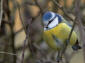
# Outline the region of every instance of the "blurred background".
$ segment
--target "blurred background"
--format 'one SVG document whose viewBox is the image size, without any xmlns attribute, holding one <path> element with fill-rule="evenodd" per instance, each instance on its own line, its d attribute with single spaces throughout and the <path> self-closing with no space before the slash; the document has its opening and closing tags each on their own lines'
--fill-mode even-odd
<svg viewBox="0 0 85 63">
<path fill-rule="evenodd" d="M 45 12 L 50 11 L 52 11 L 61 15 L 69 22 L 70 22 L 72 25 L 75 19 L 77 14 L 75 15 L 76 10 L 75 6 L 75 2 L 77 2 L 77 0 L 0 0 L 0 63 L 57 63 L 56 60 L 57 52 L 48 47 L 48 45 L 44 42 L 42 37 L 43 35 L 43 31 L 42 16 Z M 85 63 L 84 61 L 85 61 L 84 55 L 85 47 L 82 49 L 78 51 L 74 52 L 71 48 L 71 46 L 69 46 L 66 51 L 65 58 L 63 58 L 63 62 L 61 63 Z M 82 27 L 83 25 L 83 30 L 85 30 L 85 0 L 80 0 L 80 4 L 79 2 L 80 7 L 79 9 L 82 16 L 79 17 L 81 17 Z M 84 38 L 84 36 L 82 37 L 81 33 L 78 30 L 78 25 L 81 23 L 77 22 L 77 25 L 75 27 L 76 32 L 80 35 L 79 36 L 80 43 L 82 47 L 84 43 L 80 41 L 84 41 L 85 43 L 85 40 L 81 40 L 80 37 L 83 38 Z M 85 31 L 84 32 L 85 34 Z"/>
</svg>

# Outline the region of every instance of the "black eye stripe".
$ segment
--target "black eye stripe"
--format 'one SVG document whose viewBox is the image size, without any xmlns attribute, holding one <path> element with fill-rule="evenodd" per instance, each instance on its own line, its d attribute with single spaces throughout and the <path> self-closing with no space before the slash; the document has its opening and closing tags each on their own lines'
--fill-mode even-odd
<svg viewBox="0 0 85 63">
<path fill-rule="evenodd" d="M 52 20 L 50 20 L 48 24 L 49 25 L 54 19 Z"/>
<path fill-rule="evenodd" d="M 47 26 L 57 17 L 55 16 L 52 20 L 51 19 L 47 25 Z"/>
</svg>

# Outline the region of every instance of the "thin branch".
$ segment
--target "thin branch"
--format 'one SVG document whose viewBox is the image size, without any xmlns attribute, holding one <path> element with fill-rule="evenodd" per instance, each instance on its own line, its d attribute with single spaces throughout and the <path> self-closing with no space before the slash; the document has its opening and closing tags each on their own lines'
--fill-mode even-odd
<svg viewBox="0 0 85 63">
<path fill-rule="evenodd" d="M 67 47 L 70 41 L 72 34 L 73 31 L 76 24 L 76 18 L 75 21 L 74 20 L 73 25 L 69 34 L 68 39 L 67 39 L 62 51 L 62 54 L 65 54 L 65 52 L 67 49 Z"/>
<path fill-rule="evenodd" d="M 69 42 L 73 31 L 76 24 L 76 18 L 73 23 L 73 25 L 70 33 L 68 39 Z"/>
<path fill-rule="evenodd" d="M 78 25 L 80 36 L 80 40 L 83 44 L 83 51 L 84 53 L 83 52 L 84 59 L 85 59 L 85 32 L 83 26 L 82 21 L 81 17 L 82 19 L 82 14 L 80 10 L 80 0 L 75 0 L 75 15 L 77 18 L 77 20 L 79 24 Z M 85 60 L 84 61 L 84 63 L 85 63 Z"/>
<path fill-rule="evenodd" d="M 0 54 L 5 54 L 13 56 L 16 56 L 19 62 L 20 61 L 21 61 L 17 54 L 15 54 L 8 52 L 0 51 Z"/>
<path fill-rule="evenodd" d="M 17 54 L 15 54 L 7 52 L 0 51 L 0 54 L 6 54 L 14 56 L 17 56 Z"/>
<path fill-rule="evenodd" d="M 38 3 L 38 0 L 35 0 L 35 4 L 40 8 L 40 12 L 39 15 L 40 13 L 43 14 L 43 10 Z"/>
<path fill-rule="evenodd" d="M 72 21 L 74 21 L 74 19 L 73 19 L 69 16 L 67 11 L 66 11 L 64 7 L 63 7 L 58 3 L 54 0 L 52 0 L 57 6 L 55 7 L 57 7 L 63 11 L 66 17 L 70 19 Z"/>
<path fill-rule="evenodd" d="M 72 33 L 76 24 L 76 18 L 74 22 L 71 30 L 67 40 L 66 41 L 66 42 L 61 53 L 64 54 L 65 54 L 65 53 L 67 49 L 68 44 L 70 43 L 70 38 L 71 40 Z M 69 60 L 68 59 L 64 59 L 66 60 L 66 63 L 69 63 Z"/>
<path fill-rule="evenodd" d="M 20 6 L 17 2 L 16 5 L 17 3 L 17 9 L 18 7 L 19 14 L 21 21 L 22 24 L 25 31 L 26 34 L 26 26 L 23 19 L 22 20 L 21 11 Z"/>
<path fill-rule="evenodd" d="M 61 52 L 61 56 L 63 53 L 64 55 L 67 49 L 67 47 L 70 41 L 72 33 L 76 24 L 76 17 L 74 21 L 70 16 L 69 18 L 68 14 L 65 9 L 54 0 L 52 0 L 58 7 L 59 9 L 60 7 L 61 11 L 62 9 L 65 14 L 67 18 L 68 17 L 72 22 L 73 20 L 73 25 L 70 32 L 67 40 L 66 41 L 65 46 L 64 44 L 63 48 Z M 67 61 L 66 59 L 67 63 L 69 63 L 68 60 Z"/>
<path fill-rule="evenodd" d="M 24 39 L 23 49 L 22 56 L 21 63 L 24 63 L 24 52 L 26 47 L 26 43 L 28 40 L 27 36 L 25 40 Z"/>
<path fill-rule="evenodd" d="M 16 2 L 19 13 L 19 14 L 21 21 L 22 24 L 25 31 L 26 36 L 26 40 L 25 38 L 23 46 L 22 58 L 21 63 L 24 63 L 24 54 L 26 46 L 27 41 L 28 43 L 29 34 L 28 33 L 29 31 L 26 27 L 25 22 L 22 17 L 21 13 L 21 9 L 19 4 L 17 3 L 19 2 Z M 30 40 L 30 39 L 29 38 L 29 40 Z"/>
<path fill-rule="evenodd" d="M 2 18 L 3 12 L 3 0 L 1 0 L 1 1 L 0 5 L 1 3 L 0 7 L 1 5 L 0 14 L 0 27 L 1 25 Z"/>
<path fill-rule="evenodd" d="M 35 3 L 33 2 L 27 2 L 27 1 L 23 3 L 22 4 L 21 6 L 31 5 L 35 5 Z"/>
<path fill-rule="evenodd" d="M 27 32 L 26 31 L 26 27 L 23 19 L 22 18 L 20 10 L 20 7 L 18 3 L 17 4 L 18 8 L 17 6 L 19 13 L 19 17 L 20 15 L 21 22 L 25 31 L 25 35 Z M 23 48 L 22 56 L 21 63 L 24 63 L 24 58 L 25 46 L 28 38 L 27 37 L 24 41 Z"/>
<path fill-rule="evenodd" d="M 68 14 L 65 9 L 54 0 L 52 0 L 57 6 L 57 7 L 63 11 L 66 17 L 67 17 L 72 21 L 73 21 L 73 26 L 72 27 L 69 35 L 65 45 L 64 46 L 63 51 L 62 49 L 62 54 L 65 54 L 65 52 L 70 41 L 72 33 L 76 24 L 77 18 L 74 19 L 76 20 L 73 19 L 69 16 L 68 15 Z M 69 60 L 65 60 L 67 61 Z M 66 62 L 68 63 L 70 62 Z"/>
</svg>

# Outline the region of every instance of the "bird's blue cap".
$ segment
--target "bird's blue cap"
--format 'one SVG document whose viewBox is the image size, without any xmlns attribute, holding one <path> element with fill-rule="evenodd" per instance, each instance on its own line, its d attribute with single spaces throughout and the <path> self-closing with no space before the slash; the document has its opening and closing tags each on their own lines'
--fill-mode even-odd
<svg viewBox="0 0 85 63">
<path fill-rule="evenodd" d="M 54 13 L 50 11 L 48 12 L 46 12 L 43 16 L 43 21 L 48 21 L 52 19 L 54 19 L 54 17 L 58 17 L 59 22 L 63 21 L 62 20 L 62 17 L 58 14 Z"/>
<path fill-rule="evenodd" d="M 55 14 L 53 15 L 52 13 L 54 12 L 49 12 L 51 11 L 47 12 L 43 15 L 43 21 L 47 21 L 51 19 L 52 19 Z"/>
</svg>

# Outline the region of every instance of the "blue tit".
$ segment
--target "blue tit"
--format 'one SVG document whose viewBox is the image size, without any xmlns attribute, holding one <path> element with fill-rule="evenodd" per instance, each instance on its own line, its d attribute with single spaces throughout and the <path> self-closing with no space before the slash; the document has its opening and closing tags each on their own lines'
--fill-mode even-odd
<svg viewBox="0 0 85 63">
<path fill-rule="evenodd" d="M 42 20 L 44 25 L 44 30 L 43 37 L 45 41 L 48 45 L 50 47 L 54 49 L 54 50 L 58 50 L 62 48 L 62 47 L 65 43 L 68 38 L 69 35 L 72 27 L 72 25 L 67 22 L 62 16 L 56 13 L 49 11 L 47 12 L 43 15 L 43 16 Z M 73 31 L 70 39 L 69 44 L 70 45 L 72 46 L 73 50 L 77 50 L 81 48 L 79 45 L 78 40 L 78 39 L 77 35 L 75 31 Z"/>
<path fill-rule="evenodd" d="M 61 53 L 60 55 L 61 52 L 59 51 L 63 49 L 63 47 L 68 39 L 72 26 L 72 25 L 67 22 L 62 16 L 53 12 L 49 12 L 51 11 L 47 12 L 43 15 L 43 19 L 42 19 L 44 26 L 44 30 L 43 37 L 45 41 L 48 45 L 50 47 L 57 51 L 58 51 L 58 59 L 62 59 L 60 58 L 61 56 L 60 57 Z M 77 32 L 73 31 L 70 39 L 69 44 L 70 45 L 72 46 L 73 50 L 76 50 L 81 49 L 81 48 L 78 42 L 78 38 L 76 33 Z"/>
</svg>

